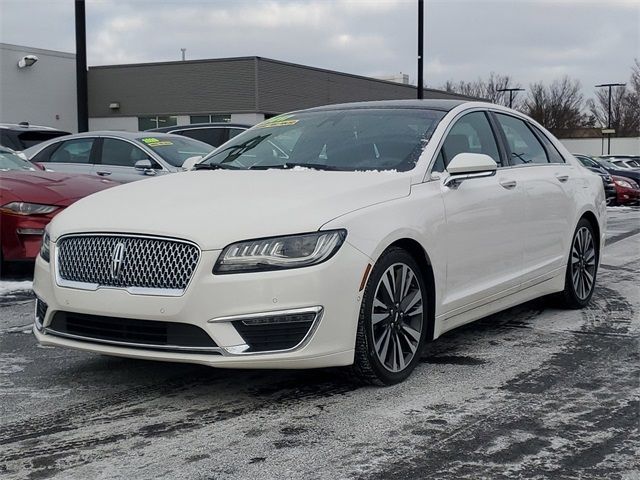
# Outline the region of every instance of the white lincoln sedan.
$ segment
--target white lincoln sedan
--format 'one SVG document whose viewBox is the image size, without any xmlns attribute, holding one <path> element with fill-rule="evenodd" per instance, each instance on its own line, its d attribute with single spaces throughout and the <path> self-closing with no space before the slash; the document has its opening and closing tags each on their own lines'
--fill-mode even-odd
<svg viewBox="0 0 640 480">
<path fill-rule="evenodd" d="M 120 186 L 80 200 L 55 218 L 47 230 L 35 270 L 34 289 L 37 296 L 34 333 L 39 343 L 119 356 L 239 368 L 305 368 L 347 366 L 366 383 L 391 384 L 404 380 L 416 365 L 425 344 L 456 327 L 536 297 L 557 293 L 569 308 L 585 307 L 593 294 L 606 224 L 605 197 L 601 178 L 582 167 L 558 141 L 536 122 L 510 109 L 486 103 L 443 100 L 407 101 L 357 103 L 316 108 L 271 118 L 239 135 L 199 162 L 193 171 Z"/>
</svg>

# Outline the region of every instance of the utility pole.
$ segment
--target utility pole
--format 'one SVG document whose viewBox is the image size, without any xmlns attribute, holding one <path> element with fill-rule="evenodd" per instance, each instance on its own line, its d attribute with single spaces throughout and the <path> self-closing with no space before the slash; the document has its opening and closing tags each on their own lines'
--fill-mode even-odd
<svg viewBox="0 0 640 480">
<path fill-rule="evenodd" d="M 608 108 L 607 131 L 608 142 L 607 149 L 607 155 L 610 155 L 611 139 L 611 111 L 612 107 L 611 103 L 612 99 L 611 94 L 612 96 L 612 87 L 624 87 L 627 85 L 624 83 L 611 83 L 605 84 L 596 85 L 595 88 L 608 87 Z"/>
<path fill-rule="evenodd" d="M 504 88 L 502 89 L 497 89 L 498 92 L 509 92 L 509 108 L 512 108 L 513 100 L 513 92 L 524 91 L 526 90 L 522 88 Z"/>
<path fill-rule="evenodd" d="M 88 98 L 87 75 L 86 35 L 85 0 L 75 0 L 75 28 L 76 50 L 76 71 L 77 105 L 78 131 L 79 133 L 88 131 Z"/>
<path fill-rule="evenodd" d="M 417 84 L 417 99 L 423 99 L 423 89 L 424 87 L 423 70 L 424 42 L 424 0 L 418 0 L 418 61 Z"/>
</svg>

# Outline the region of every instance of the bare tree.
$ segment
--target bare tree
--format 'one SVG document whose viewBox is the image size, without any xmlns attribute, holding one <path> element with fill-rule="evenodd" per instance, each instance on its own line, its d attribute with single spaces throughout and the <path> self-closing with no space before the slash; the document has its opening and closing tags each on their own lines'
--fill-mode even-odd
<svg viewBox="0 0 640 480">
<path fill-rule="evenodd" d="M 474 81 L 462 81 L 456 82 L 449 80 L 440 88 L 445 91 L 488 100 L 494 103 L 509 106 L 509 96 L 508 92 L 500 91 L 501 89 L 510 88 L 520 88 L 520 84 L 515 84 L 511 76 L 498 74 L 491 72 L 487 80 L 480 78 Z M 513 99 L 514 109 L 518 104 L 518 92 L 514 92 Z"/>
<path fill-rule="evenodd" d="M 521 108 L 522 111 L 536 120 L 552 132 L 561 130 L 577 128 L 587 123 L 587 119 L 583 113 L 584 98 L 581 92 L 581 83 L 564 75 L 562 79 L 553 81 L 550 85 L 546 85 L 542 82 L 535 83 L 530 85 L 528 95 Z"/>
<path fill-rule="evenodd" d="M 631 77 L 626 87 L 615 87 L 612 90 L 611 101 L 611 128 L 615 129 L 617 135 L 640 135 L 640 61 L 636 58 L 632 70 Z M 588 101 L 587 105 L 591 113 L 596 118 L 596 123 L 603 127 L 608 125 L 608 114 L 609 94 L 607 89 L 600 89 L 595 92 L 595 98 Z"/>
</svg>

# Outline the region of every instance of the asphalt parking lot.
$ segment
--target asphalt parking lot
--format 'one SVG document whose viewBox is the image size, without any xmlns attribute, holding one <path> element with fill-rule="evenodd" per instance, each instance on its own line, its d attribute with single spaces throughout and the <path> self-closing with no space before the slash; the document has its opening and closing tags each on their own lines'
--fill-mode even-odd
<svg viewBox="0 0 640 480">
<path fill-rule="evenodd" d="M 405 383 L 389 388 L 358 387 L 340 378 L 335 371 L 225 371 L 196 366 L 138 361 L 37 346 L 30 332 L 33 306 L 24 272 L 0 284 L 0 477 L 22 479 L 86 479 L 353 478 L 392 479 L 423 478 L 531 478 L 640 479 L 640 342 L 640 209 L 618 208 L 610 209 L 608 240 L 592 305 L 582 311 L 559 310 L 545 298 L 508 310 L 447 334 L 429 347 L 415 373 Z"/>
</svg>

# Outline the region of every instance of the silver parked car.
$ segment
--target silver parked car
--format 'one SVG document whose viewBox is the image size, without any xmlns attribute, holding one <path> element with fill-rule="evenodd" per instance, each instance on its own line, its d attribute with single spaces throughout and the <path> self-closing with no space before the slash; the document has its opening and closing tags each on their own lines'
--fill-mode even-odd
<svg viewBox="0 0 640 480">
<path fill-rule="evenodd" d="M 65 136 L 60 138 L 39 144 L 24 151 L 25 155 L 32 161 L 44 166 L 47 170 L 101 176 L 118 182 L 125 183 L 142 179 L 152 176 L 180 171 L 183 164 L 188 158 L 204 156 L 213 150 L 213 147 L 203 142 L 182 136 L 162 133 L 99 131 Z"/>
</svg>

